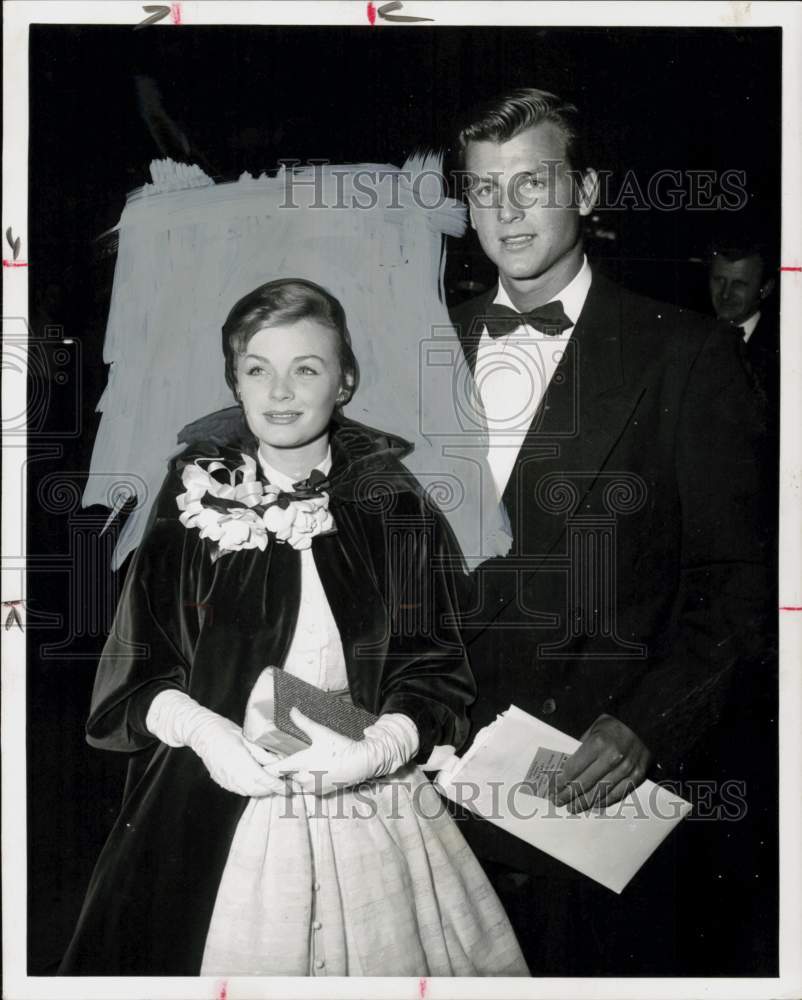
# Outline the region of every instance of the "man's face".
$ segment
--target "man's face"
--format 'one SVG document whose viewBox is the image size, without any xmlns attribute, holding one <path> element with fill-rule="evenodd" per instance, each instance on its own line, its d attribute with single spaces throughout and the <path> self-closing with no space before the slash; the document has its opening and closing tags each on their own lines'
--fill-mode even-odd
<svg viewBox="0 0 802 1000">
<path fill-rule="evenodd" d="M 710 272 L 709 283 L 712 304 L 717 317 L 739 326 L 759 309 L 761 300 L 767 293 L 762 284 L 763 263 L 760 256 L 754 255 L 737 260 L 730 260 L 718 253 L 713 259 Z"/>
<path fill-rule="evenodd" d="M 578 197 L 565 155 L 565 138 L 561 129 L 552 122 L 544 122 L 528 129 L 506 142 L 476 141 L 468 143 L 465 154 L 465 165 L 472 181 L 470 219 L 486 254 L 496 265 L 507 286 L 539 284 L 571 267 L 580 251 L 580 217 L 592 212 L 596 178 L 594 171 L 587 171 Z"/>
</svg>

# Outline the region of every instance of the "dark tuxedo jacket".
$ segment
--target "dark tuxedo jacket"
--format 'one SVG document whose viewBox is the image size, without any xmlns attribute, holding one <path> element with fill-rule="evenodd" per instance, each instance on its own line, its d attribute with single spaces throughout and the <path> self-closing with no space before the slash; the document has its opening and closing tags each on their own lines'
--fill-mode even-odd
<svg viewBox="0 0 802 1000">
<path fill-rule="evenodd" d="M 615 716 L 632 728 L 654 753 L 664 778 L 682 778 L 692 745 L 715 720 L 730 685 L 738 682 L 738 669 L 765 642 L 770 588 L 767 561 L 771 537 L 764 456 L 765 414 L 732 333 L 699 316 L 632 294 L 596 274 L 566 351 L 530 427 L 503 498 L 511 519 L 514 547 L 509 556 L 490 560 L 475 571 L 473 597 L 464 617 L 464 635 L 480 694 L 472 712 L 475 731 L 513 703 L 578 738 L 602 712 Z M 486 836 L 469 837 L 477 852 L 526 871 L 537 852 L 483 822 Z M 496 289 L 452 312 L 468 363 L 473 367 L 483 328 L 482 316 Z"/>
<path fill-rule="evenodd" d="M 779 316 L 770 306 L 762 308 L 760 318 L 748 341 L 742 347 L 758 388 L 765 396 L 769 411 L 770 426 L 778 425 L 779 407 L 780 356 Z"/>
</svg>

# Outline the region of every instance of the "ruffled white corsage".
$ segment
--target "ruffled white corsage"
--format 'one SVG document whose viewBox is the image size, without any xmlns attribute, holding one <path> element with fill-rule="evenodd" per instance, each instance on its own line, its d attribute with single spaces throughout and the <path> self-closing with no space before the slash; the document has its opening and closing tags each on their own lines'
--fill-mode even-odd
<svg viewBox="0 0 802 1000">
<path fill-rule="evenodd" d="M 254 459 L 242 453 L 242 463 L 234 468 L 217 459 L 199 458 L 182 469 L 182 481 L 187 490 L 176 498 L 181 523 L 188 529 L 199 529 L 200 537 L 210 539 L 213 544 L 213 559 L 224 552 L 255 548 L 265 551 L 271 534 L 280 543 L 286 543 L 296 549 L 308 549 L 315 536 L 335 530 L 334 520 L 328 508 L 329 495 L 324 489 L 328 484 L 321 472 L 295 485 L 293 492 L 286 492 L 272 484 L 263 484 L 258 478 Z"/>
</svg>

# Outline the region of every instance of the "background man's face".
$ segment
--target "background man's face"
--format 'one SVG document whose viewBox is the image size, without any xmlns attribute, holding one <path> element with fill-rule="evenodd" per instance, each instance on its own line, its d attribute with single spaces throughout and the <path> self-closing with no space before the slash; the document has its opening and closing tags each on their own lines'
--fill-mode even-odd
<svg viewBox="0 0 802 1000">
<path fill-rule="evenodd" d="M 760 255 L 754 255 L 737 260 L 730 260 L 718 253 L 713 259 L 710 272 L 709 282 L 712 304 L 717 318 L 739 325 L 760 308 L 762 283 L 763 265 Z"/>
<path fill-rule="evenodd" d="M 471 221 L 485 253 L 497 266 L 501 276 L 512 282 L 539 278 L 560 267 L 579 250 L 580 216 L 588 214 L 592 207 L 589 201 L 579 205 L 565 154 L 565 138 L 560 128 L 552 122 L 542 122 L 506 142 L 478 141 L 468 143 L 464 163 L 474 185 L 471 194 Z"/>
</svg>

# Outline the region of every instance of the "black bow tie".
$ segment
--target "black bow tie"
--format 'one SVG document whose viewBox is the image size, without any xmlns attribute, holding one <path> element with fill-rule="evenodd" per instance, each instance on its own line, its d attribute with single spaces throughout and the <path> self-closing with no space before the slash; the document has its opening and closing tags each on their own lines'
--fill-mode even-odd
<svg viewBox="0 0 802 1000">
<path fill-rule="evenodd" d="M 520 313 L 506 305 L 493 303 L 488 308 L 484 320 L 490 337 L 495 338 L 509 334 L 523 323 L 549 336 L 556 336 L 575 324 L 566 316 L 561 300 L 556 300 L 528 312 Z"/>
</svg>

